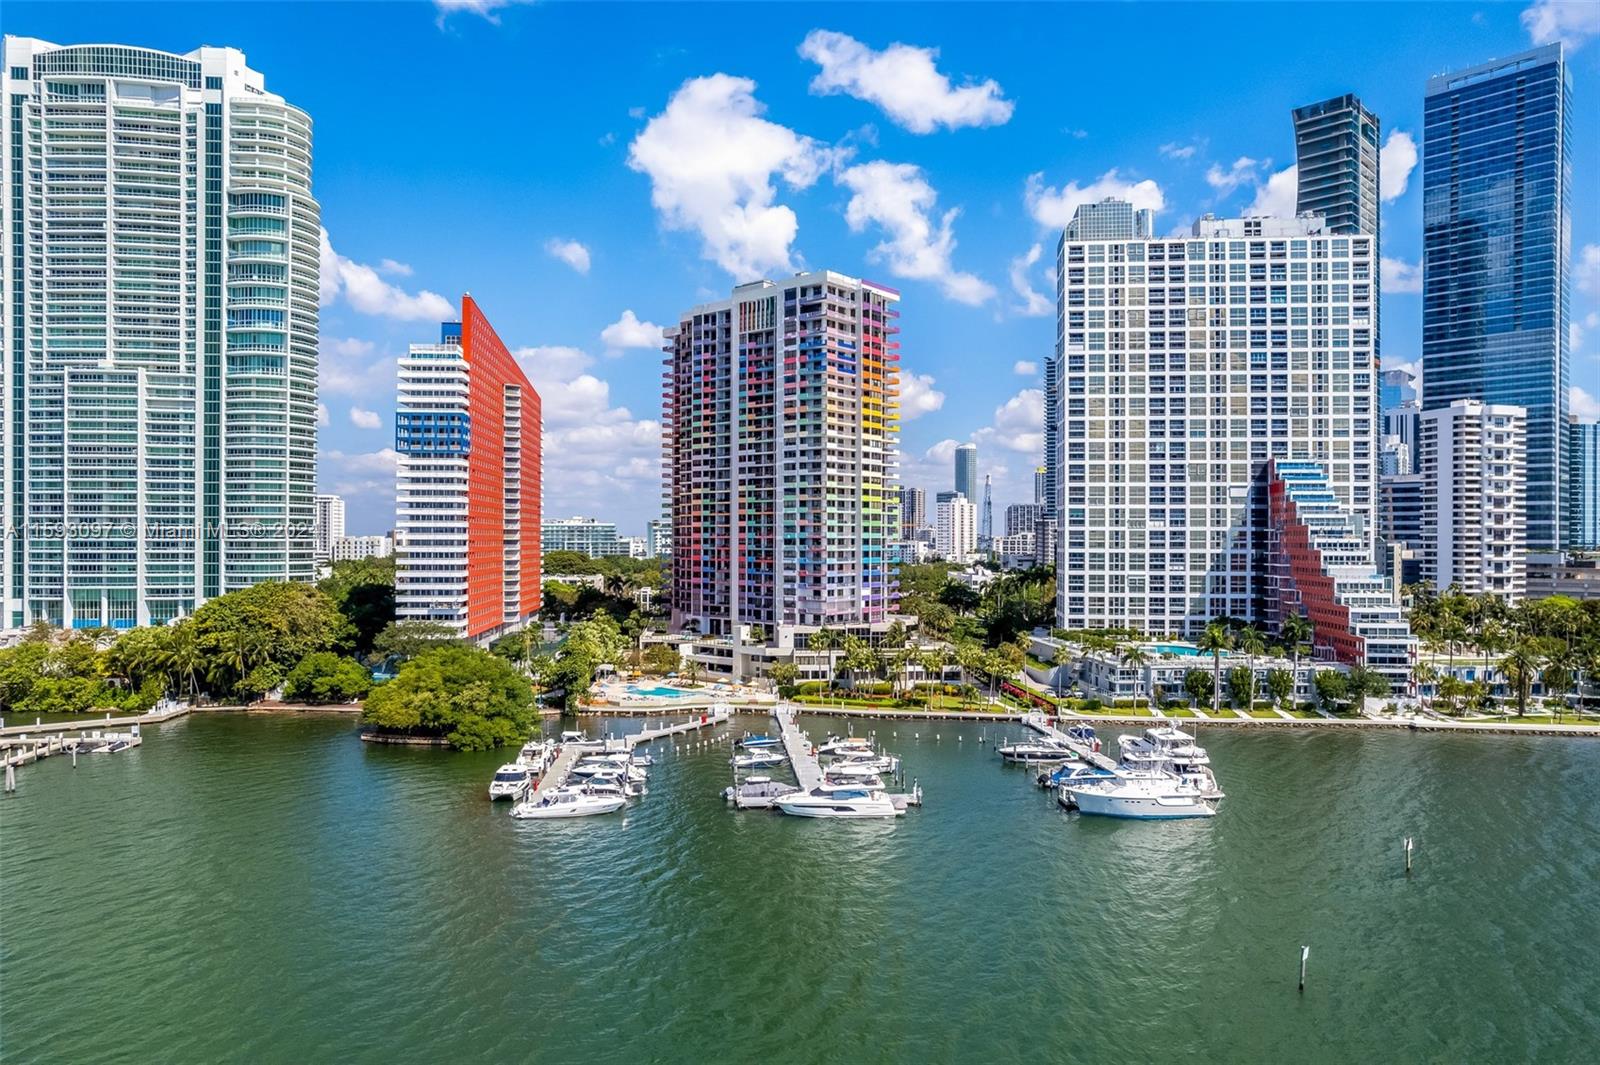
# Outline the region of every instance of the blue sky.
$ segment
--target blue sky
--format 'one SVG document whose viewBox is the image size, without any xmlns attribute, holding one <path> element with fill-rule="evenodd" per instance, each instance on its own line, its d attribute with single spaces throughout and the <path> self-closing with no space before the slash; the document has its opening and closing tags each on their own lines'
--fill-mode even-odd
<svg viewBox="0 0 1600 1065">
<path fill-rule="evenodd" d="M 1293 202 L 1291 107 L 1353 90 L 1380 116 L 1386 134 L 1384 364 L 1411 363 L 1419 354 L 1420 170 L 1422 92 L 1427 76 L 1562 37 L 1570 44 L 1575 85 L 1573 375 L 1580 412 L 1600 413 L 1600 304 L 1600 5 L 1527 4 L 755 4 L 269 4 L 6 4 L 5 31 L 66 43 L 124 42 L 183 52 L 202 44 L 237 46 L 275 91 L 315 119 L 315 186 L 329 240 L 324 252 L 322 486 L 348 495 L 351 532 L 381 531 L 392 523 L 393 360 L 470 290 L 541 389 L 546 405 L 546 515 L 596 514 L 635 534 L 659 508 L 659 325 L 758 272 L 827 267 L 901 288 L 904 481 L 945 488 L 956 442 L 978 440 L 981 471 L 994 474 L 996 509 L 1029 497 L 1040 437 L 1038 366 L 1054 345 L 1052 259 L 1057 227 L 1079 197 L 1118 190 L 1159 205 L 1158 230 L 1180 231 L 1198 214 Z"/>
</svg>

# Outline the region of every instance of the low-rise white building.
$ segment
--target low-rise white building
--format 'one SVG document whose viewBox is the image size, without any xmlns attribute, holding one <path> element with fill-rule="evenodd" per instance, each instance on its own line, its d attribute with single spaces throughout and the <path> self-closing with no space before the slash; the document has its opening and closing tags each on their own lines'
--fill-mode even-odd
<svg viewBox="0 0 1600 1065">
<path fill-rule="evenodd" d="M 349 561 L 370 558 L 380 558 L 389 557 L 393 552 L 393 539 L 388 535 L 367 535 L 363 536 L 344 536 L 334 541 L 332 548 L 332 561 Z"/>
</svg>

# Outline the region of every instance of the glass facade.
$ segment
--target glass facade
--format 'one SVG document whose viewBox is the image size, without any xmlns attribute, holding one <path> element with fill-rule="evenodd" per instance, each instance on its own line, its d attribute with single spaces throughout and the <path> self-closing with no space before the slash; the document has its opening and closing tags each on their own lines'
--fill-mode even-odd
<svg viewBox="0 0 1600 1065">
<path fill-rule="evenodd" d="M 1423 298 L 1424 407 L 1437 408 L 1466 398 L 1527 408 L 1528 536 L 1530 550 L 1560 547 L 1565 516 L 1562 487 L 1569 384 L 1568 301 L 1571 87 L 1561 45 L 1557 44 L 1429 80 L 1426 94 L 1423 164 L 1424 209 Z"/>
<path fill-rule="evenodd" d="M 1293 110 L 1296 143 L 1297 173 L 1297 212 L 1310 212 L 1325 217 L 1329 232 L 1378 234 L 1379 219 L 1379 121 L 1355 95 L 1348 94 Z"/>
</svg>

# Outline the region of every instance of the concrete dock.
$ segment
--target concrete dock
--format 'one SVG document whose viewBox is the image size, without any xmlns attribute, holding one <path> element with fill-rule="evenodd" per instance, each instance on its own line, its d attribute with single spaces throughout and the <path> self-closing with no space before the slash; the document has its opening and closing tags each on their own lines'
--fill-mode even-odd
<svg viewBox="0 0 1600 1065">
<path fill-rule="evenodd" d="M 32 724 L 4 724 L 0 718 L 0 743 L 9 738 L 48 733 L 58 733 L 159 724 L 188 714 L 190 710 L 189 704 L 163 699 L 151 712 L 142 715 L 114 717 L 109 713 L 102 717 L 83 717 L 75 720 L 44 723 L 37 720 Z"/>
<path fill-rule="evenodd" d="M 1093 751 L 1089 746 L 1070 736 L 1065 731 L 1051 725 L 1048 716 L 1036 712 L 1023 715 L 1022 722 L 1025 726 L 1046 737 L 1052 742 L 1060 744 L 1066 747 L 1089 764 L 1102 769 L 1114 769 L 1118 763 L 1114 759 L 1100 752 Z"/>
<path fill-rule="evenodd" d="M 809 792 L 822 785 L 824 778 L 820 763 L 808 738 L 798 727 L 796 710 L 778 705 L 773 712 L 788 759 L 799 785 L 803 791 Z"/>
<path fill-rule="evenodd" d="M 698 715 L 690 720 L 671 725 L 645 729 L 640 732 L 621 737 L 628 749 L 660 739 L 718 725 L 730 720 L 733 712 L 731 707 L 720 706 Z"/>
<path fill-rule="evenodd" d="M 529 797 L 535 803 L 566 784 L 577 761 L 587 754 L 632 750 L 637 747 L 657 740 L 719 725 L 729 720 L 732 715 L 732 708 L 722 706 L 697 715 L 686 721 L 647 729 L 623 736 L 563 745 L 557 759 L 546 771 Z"/>
</svg>

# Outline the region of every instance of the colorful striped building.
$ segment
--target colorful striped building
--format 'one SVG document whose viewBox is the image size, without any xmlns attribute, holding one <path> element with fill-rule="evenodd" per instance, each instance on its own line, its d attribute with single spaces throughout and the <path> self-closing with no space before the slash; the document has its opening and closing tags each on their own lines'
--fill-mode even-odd
<svg viewBox="0 0 1600 1065">
<path fill-rule="evenodd" d="M 470 295 L 462 297 L 461 321 L 443 323 L 439 343 L 413 345 L 399 364 L 399 400 L 396 422 L 397 478 L 396 617 L 401 620 L 446 623 L 466 638 L 481 643 L 521 627 L 541 608 L 540 533 L 542 448 L 540 397 Z"/>
<path fill-rule="evenodd" d="M 829 271 L 814 271 L 780 281 L 761 281 L 738 286 L 729 299 L 693 307 L 667 335 L 663 396 L 664 491 L 673 544 L 670 599 L 675 625 L 691 621 L 704 636 L 747 641 L 758 625 L 766 643 L 790 649 L 820 627 L 869 633 L 889 625 L 899 591 L 887 546 L 898 537 L 898 365 L 897 290 Z"/>
</svg>

